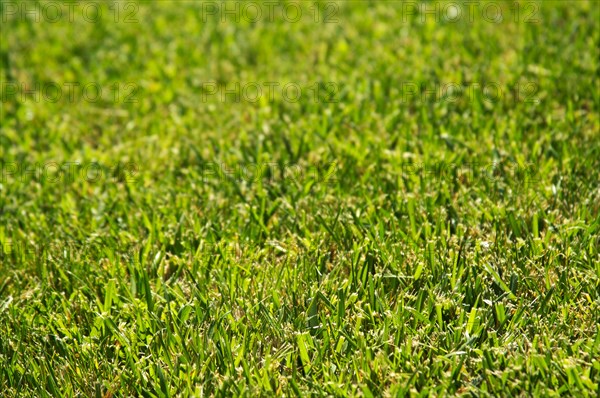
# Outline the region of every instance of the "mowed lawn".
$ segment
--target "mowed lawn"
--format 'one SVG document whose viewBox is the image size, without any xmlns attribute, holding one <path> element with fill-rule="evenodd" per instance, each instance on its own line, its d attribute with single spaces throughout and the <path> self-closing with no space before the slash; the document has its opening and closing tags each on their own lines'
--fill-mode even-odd
<svg viewBox="0 0 600 398">
<path fill-rule="evenodd" d="M 0 244 L 0 395 L 8 397 L 79 396 L 83 397 L 252 396 L 597 396 L 600 382 L 600 3 L 596 1 L 335 1 L 216 2 L 171 1 L 125 2 L 2 1 L 1 6 Z"/>
</svg>

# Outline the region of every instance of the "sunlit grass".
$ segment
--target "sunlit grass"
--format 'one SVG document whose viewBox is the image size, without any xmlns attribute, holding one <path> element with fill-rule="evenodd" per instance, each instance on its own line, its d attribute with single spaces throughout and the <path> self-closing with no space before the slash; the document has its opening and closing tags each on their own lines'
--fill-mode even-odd
<svg viewBox="0 0 600 398">
<path fill-rule="evenodd" d="M 0 395 L 10 396 L 380 396 L 473 394 L 479 396 L 597 396 L 600 377 L 600 234 L 599 3 L 594 1 L 519 2 L 519 15 L 513 2 L 481 2 L 502 7 L 504 19 L 493 22 L 478 14 L 452 23 L 436 14 L 422 16 L 398 0 L 301 3 L 304 14 L 298 21 L 280 17 L 232 21 L 197 1 L 155 1 L 116 5 L 102 1 L 102 17 L 91 22 L 79 15 L 56 22 L 19 15 L 23 2 L 3 2 L 0 50 L 2 93 L 0 211 Z"/>
</svg>

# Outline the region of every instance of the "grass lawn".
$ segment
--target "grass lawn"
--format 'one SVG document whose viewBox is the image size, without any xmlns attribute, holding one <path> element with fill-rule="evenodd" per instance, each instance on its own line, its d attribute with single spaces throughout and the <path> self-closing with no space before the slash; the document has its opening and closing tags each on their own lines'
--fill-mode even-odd
<svg viewBox="0 0 600 398">
<path fill-rule="evenodd" d="M 162 397 L 175 396 L 598 396 L 600 380 L 600 3 L 596 1 L 276 1 L 272 2 L 154 1 L 1 1 L 0 42 L 1 125 L 0 132 L 0 396 Z"/>
</svg>

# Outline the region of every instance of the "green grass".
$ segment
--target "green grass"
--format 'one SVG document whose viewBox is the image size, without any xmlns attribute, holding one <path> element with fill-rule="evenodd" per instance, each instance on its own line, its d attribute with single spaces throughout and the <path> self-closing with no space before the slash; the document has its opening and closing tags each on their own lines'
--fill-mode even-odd
<svg viewBox="0 0 600 398">
<path fill-rule="evenodd" d="M 495 22 L 482 17 L 483 1 L 470 21 L 465 16 L 455 23 L 409 11 L 410 2 L 386 1 L 322 2 L 317 23 L 313 2 L 299 2 L 305 12 L 299 22 L 284 19 L 278 6 L 272 19 L 220 21 L 197 1 L 158 1 L 121 4 L 119 15 L 104 1 L 102 18 L 89 22 L 76 7 L 72 21 L 25 18 L 14 12 L 26 3 L 2 2 L 0 59 L 2 84 L 0 214 L 0 395 L 5 396 L 404 396 L 597 396 L 600 382 L 600 129 L 599 106 L 600 4 L 596 1 L 521 1 L 516 16 L 513 1 L 498 1 L 504 19 Z M 253 102 L 251 90 L 240 100 L 220 94 L 237 83 L 301 87 L 302 97 L 294 102 L 279 88 Z M 102 98 L 74 89 L 74 99 L 66 94 L 67 83 L 102 87 Z M 473 89 L 451 99 L 448 84 Z M 477 88 L 502 88 L 501 99 Z M 49 6 L 44 2 L 26 2 L 31 8 Z"/>
</svg>

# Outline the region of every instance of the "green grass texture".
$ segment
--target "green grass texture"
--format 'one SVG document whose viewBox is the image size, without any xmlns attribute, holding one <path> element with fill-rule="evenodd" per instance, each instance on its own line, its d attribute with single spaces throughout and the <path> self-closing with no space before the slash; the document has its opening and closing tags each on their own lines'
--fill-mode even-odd
<svg viewBox="0 0 600 398">
<path fill-rule="evenodd" d="M 380 1 L 359 0 L 337 1 L 0 1 L 0 123 L 0 396 L 7 397 L 332 397 L 527 396 L 594 397 L 600 393 L 600 3 L 596 1 Z"/>
</svg>

